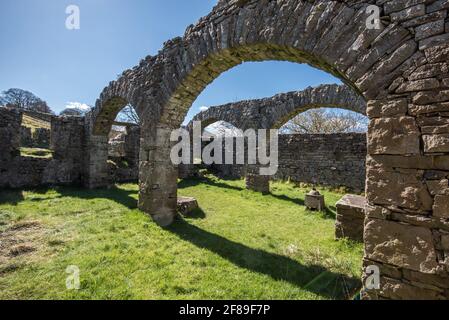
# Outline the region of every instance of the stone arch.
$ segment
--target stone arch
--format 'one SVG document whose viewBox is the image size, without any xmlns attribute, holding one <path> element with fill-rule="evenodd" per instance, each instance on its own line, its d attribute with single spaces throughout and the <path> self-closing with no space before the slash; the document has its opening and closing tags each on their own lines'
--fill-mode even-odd
<svg viewBox="0 0 449 320">
<path fill-rule="evenodd" d="M 244 131 L 247 129 L 279 129 L 284 124 L 298 114 L 314 108 L 331 107 L 357 112 L 366 115 L 366 103 L 362 97 L 347 86 L 334 84 L 330 85 L 322 85 L 314 88 L 310 87 L 302 91 L 298 91 L 279 94 L 269 98 L 250 100 L 246 100 L 208 108 L 207 110 L 197 114 L 187 126 L 190 129 L 193 125 L 193 121 L 197 121 L 201 122 L 203 128 L 217 121 L 225 121 Z"/>
<path fill-rule="evenodd" d="M 111 82 L 103 91 L 96 103 L 94 108 L 86 115 L 86 129 L 88 133 L 87 150 L 87 171 L 85 183 L 90 189 L 110 186 L 111 182 L 108 165 L 107 166 L 109 143 L 109 134 L 119 112 L 128 105 L 134 105 L 140 101 L 134 98 L 133 93 L 134 86 L 131 81 L 127 78 L 127 71 L 119 80 Z M 141 109 L 134 107 L 140 118 L 141 115 Z"/>
<path fill-rule="evenodd" d="M 148 58 L 130 72 L 144 104 L 143 113 L 139 207 L 152 215 L 156 222 L 162 225 L 171 224 L 176 213 L 177 177 L 176 169 L 167 161 L 171 149 L 170 134 L 172 129 L 179 127 L 193 101 L 206 86 L 223 72 L 245 61 L 283 60 L 308 64 L 333 74 L 360 93 L 368 102 L 367 113 L 371 120 L 369 127 L 367 173 L 367 196 L 369 204 L 365 226 L 365 266 L 378 266 L 381 270 L 381 289 L 368 291 L 364 294 L 370 298 L 449 298 L 448 288 L 444 286 L 449 276 L 448 262 L 449 248 L 444 249 L 443 236 L 449 229 L 443 222 L 449 219 L 447 211 L 447 186 L 443 180 L 449 176 L 449 150 L 444 123 L 444 112 L 448 110 L 449 90 L 447 63 L 449 59 L 448 30 L 443 27 L 447 22 L 447 2 L 442 0 L 431 1 L 319 0 L 315 1 L 297 0 L 272 1 L 268 0 L 222 0 L 210 14 L 188 28 L 183 38 L 177 38 L 167 42 L 157 56 Z M 368 18 L 367 7 L 376 4 L 381 7 L 383 27 L 379 29 L 369 29 L 366 23 Z M 417 217 L 427 217 L 425 222 Z"/>
<path fill-rule="evenodd" d="M 330 85 L 321 85 L 315 88 L 309 87 L 302 91 L 297 91 L 279 94 L 269 98 L 241 101 L 218 106 L 211 107 L 193 117 L 187 128 L 191 130 L 194 121 L 201 122 L 203 130 L 207 126 L 220 120 L 230 123 L 243 131 L 250 129 L 279 129 L 286 123 L 300 113 L 316 108 L 337 108 L 351 111 L 366 115 L 366 103 L 362 97 L 346 85 L 340 85 L 332 84 Z M 247 184 L 247 188 L 257 191 L 261 190 L 266 193 L 270 190 L 269 184 L 270 176 L 262 177 L 251 173 L 246 176 Z M 257 167 L 252 169 L 258 172 Z"/>
</svg>

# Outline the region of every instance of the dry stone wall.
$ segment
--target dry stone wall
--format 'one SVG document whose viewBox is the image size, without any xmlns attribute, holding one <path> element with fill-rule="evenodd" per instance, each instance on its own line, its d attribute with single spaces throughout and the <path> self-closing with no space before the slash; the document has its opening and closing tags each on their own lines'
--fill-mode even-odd
<svg viewBox="0 0 449 320">
<path fill-rule="evenodd" d="M 305 135 L 299 134 L 279 135 L 279 162 L 277 174 L 271 178 L 278 180 L 289 180 L 294 182 L 298 182 L 336 187 L 345 187 L 356 192 L 363 192 L 365 188 L 365 177 L 366 169 L 365 165 L 367 152 L 366 134 L 356 133 L 346 133 L 348 134 L 316 135 Z M 245 169 L 245 165 L 219 165 L 213 164 L 209 168 L 221 176 L 239 178 L 244 177 L 246 173 Z M 226 154 L 223 153 L 223 160 Z"/>
</svg>

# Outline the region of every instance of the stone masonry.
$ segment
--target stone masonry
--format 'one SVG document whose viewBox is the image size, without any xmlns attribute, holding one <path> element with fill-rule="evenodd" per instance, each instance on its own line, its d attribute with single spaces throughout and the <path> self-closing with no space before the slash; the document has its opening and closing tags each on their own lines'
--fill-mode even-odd
<svg viewBox="0 0 449 320">
<path fill-rule="evenodd" d="M 310 135 L 300 134 L 287 134 L 279 135 L 279 161 L 277 173 L 271 179 L 336 187 L 345 187 L 356 192 L 363 192 L 365 188 L 366 158 L 367 153 L 366 134 L 358 133 L 345 133 L 341 134 L 314 134 Z M 209 166 L 210 170 L 221 176 L 239 178 L 246 176 L 246 165 L 220 165 L 214 164 Z M 190 170 L 189 173 L 184 173 L 184 178 L 195 174 L 195 170 Z M 256 188 L 265 190 L 266 186 Z"/>
<path fill-rule="evenodd" d="M 167 41 L 157 56 L 149 56 L 104 89 L 93 112 L 98 129 L 92 131 L 93 136 L 103 134 L 102 126 L 116 109 L 129 103 L 135 107 L 143 122 L 140 165 L 140 209 L 152 215 L 157 222 L 170 223 L 176 214 L 177 168 L 167 162 L 170 154 L 170 131 L 180 127 L 191 105 L 205 87 L 222 73 L 246 61 L 282 60 L 308 64 L 335 75 L 361 95 L 367 102 L 367 114 L 371 120 L 368 133 L 367 192 L 368 209 L 365 224 L 365 267 L 375 265 L 381 269 L 381 290 L 367 290 L 364 299 L 449 299 L 448 199 L 449 157 L 449 79 L 448 67 L 449 55 L 448 0 L 442 0 L 285 0 L 279 1 L 257 0 L 223 0 L 205 17 L 187 28 L 184 36 Z M 380 6 L 382 26 L 376 30 L 367 27 L 367 8 L 370 4 Z"/>
<path fill-rule="evenodd" d="M 345 195 L 342 199 L 337 202 L 336 207 L 337 211 L 336 222 L 336 239 L 346 238 L 354 241 L 363 242 L 363 236 L 365 215 L 365 211 L 367 202 L 365 197 L 353 195 Z"/>
<path fill-rule="evenodd" d="M 279 129 L 298 114 L 314 108 L 329 107 L 333 107 L 353 111 L 366 115 L 366 103 L 360 95 L 347 86 L 334 84 L 332 85 L 322 85 L 314 88 L 310 87 L 302 91 L 298 91 L 280 94 L 269 98 L 241 101 L 219 106 L 214 106 L 194 116 L 192 120 L 187 127 L 191 130 L 194 121 L 201 122 L 203 129 L 217 121 L 225 121 L 244 131 L 248 129 Z"/>
<path fill-rule="evenodd" d="M 322 85 L 315 88 L 310 87 L 302 91 L 291 92 L 268 98 L 242 101 L 219 106 L 211 107 L 195 116 L 186 127 L 191 131 L 195 121 L 201 123 L 203 129 L 214 122 L 225 121 L 244 131 L 248 129 L 278 129 L 298 114 L 314 108 L 327 107 L 335 107 L 360 113 L 366 115 L 366 104 L 361 96 L 345 85 L 337 85 Z M 314 166 L 302 166 L 299 171 L 297 164 L 300 160 L 292 160 L 303 155 L 303 147 L 300 154 L 287 143 L 281 146 L 283 158 L 279 160 L 285 162 L 279 166 L 281 171 L 276 178 L 292 178 L 296 181 L 304 181 L 332 185 L 336 185 L 341 182 L 341 178 L 336 180 L 331 176 L 321 173 L 334 169 L 334 173 L 341 172 L 342 168 L 338 168 L 330 163 L 322 163 L 330 157 L 319 150 L 330 151 L 334 154 L 338 152 L 339 145 L 331 146 L 321 145 L 326 139 L 317 138 L 313 146 L 308 146 L 305 140 L 306 153 L 312 148 L 318 151 L 313 160 L 322 165 L 318 169 Z M 260 177 L 246 176 L 247 188 L 255 191 L 266 192 L 269 188 L 269 177 Z M 363 189 L 364 183 L 360 183 L 360 179 L 350 180 L 349 176 L 342 184 L 358 190 Z M 363 164 L 363 170 L 356 173 L 356 178 L 360 177 L 357 173 L 365 174 Z M 363 158 L 366 154 L 366 150 L 363 150 Z M 355 152 L 355 157 L 359 156 L 359 152 Z M 230 166 L 219 166 L 226 169 Z M 284 143 L 288 139 L 282 139 Z"/>
</svg>

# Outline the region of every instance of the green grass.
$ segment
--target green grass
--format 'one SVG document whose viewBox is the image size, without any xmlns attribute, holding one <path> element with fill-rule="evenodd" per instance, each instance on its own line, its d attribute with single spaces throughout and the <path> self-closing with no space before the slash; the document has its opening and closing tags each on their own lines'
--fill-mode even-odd
<svg viewBox="0 0 449 320">
<path fill-rule="evenodd" d="M 51 123 L 40 119 L 29 116 L 24 114 L 22 118 L 22 125 L 26 127 L 30 128 L 33 130 L 37 128 L 40 128 L 51 129 Z"/>
<path fill-rule="evenodd" d="M 178 219 L 171 227 L 164 229 L 155 225 L 148 216 L 136 209 L 137 186 L 132 184 L 121 185 L 109 190 L 90 191 L 81 189 L 68 188 L 28 191 L 1 191 L 0 196 L 0 299 L 343 299 L 351 296 L 359 284 L 362 256 L 362 244 L 334 240 L 334 228 L 335 202 L 343 195 L 323 190 L 329 208 L 323 213 L 306 211 L 302 201 L 307 190 L 284 183 L 272 183 L 272 195 L 264 196 L 244 189 L 244 181 L 227 181 L 209 178 L 202 180 L 185 180 L 180 182 L 180 195 L 196 197 L 201 207 L 190 218 Z M 79 291 L 66 290 L 66 267 L 76 265 L 80 268 L 81 287 Z"/>
<path fill-rule="evenodd" d="M 20 153 L 22 157 L 42 158 L 45 159 L 51 159 L 53 155 L 52 156 L 52 151 L 48 149 L 35 148 L 31 148 L 21 147 L 20 149 Z"/>
</svg>

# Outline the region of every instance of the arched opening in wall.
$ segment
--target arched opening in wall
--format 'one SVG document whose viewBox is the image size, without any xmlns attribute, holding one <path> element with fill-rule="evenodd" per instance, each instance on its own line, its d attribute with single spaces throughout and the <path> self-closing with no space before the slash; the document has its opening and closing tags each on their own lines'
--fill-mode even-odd
<svg viewBox="0 0 449 320">
<path fill-rule="evenodd" d="M 138 179 L 139 153 L 140 143 L 140 119 L 136 111 L 131 105 L 127 105 L 118 113 L 111 127 L 108 137 L 108 166 L 111 179 L 113 183 L 136 182 Z"/>
<path fill-rule="evenodd" d="M 280 128 L 279 143 L 279 161 L 278 172 L 274 178 L 319 186 L 326 186 L 334 188 L 339 188 L 360 194 L 364 192 L 365 188 L 367 145 L 367 136 L 368 118 L 363 113 L 337 108 L 313 108 L 295 115 Z"/>
<path fill-rule="evenodd" d="M 53 153 L 51 149 L 51 121 L 52 115 L 43 113 L 23 111 L 22 114 L 22 121 L 20 131 L 20 153 L 22 157 L 26 157 L 42 159 L 50 159 L 53 157 Z"/>
<path fill-rule="evenodd" d="M 369 120 L 367 116 L 358 112 L 351 111 L 337 108 L 316 108 L 300 113 L 287 122 L 279 129 L 281 134 L 333 134 L 356 133 L 365 133 L 367 132 Z"/>
<path fill-rule="evenodd" d="M 333 242 L 336 233 L 334 225 L 335 221 L 336 202 L 345 194 L 325 188 L 320 189 L 325 197 L 327 206 L 321 213 L 308 211 L 304 205 L 305 195 L 310 189 L 292 181 L 273 181 L 271 193 L 264 196 L 259 193 L 245 190 L 245 183 L 241 178 L 246 174 L 235 165 L 215 166 L 215 176 L 202 176 L 199 186 L 205 190 L 198 193 L 203 200 L 200 205 L 208 222 L 203 222 L 201 227 L 207 227 L 209 223 L 214 224 L 215 230 L 219 224 L 226 232 L 226 238 L 232 233 L 233 240 L 238 242 L 239 246 L 231 246 L 224 236 L 222 242 L 224 247 L 232 247 L 233 253 L 225 253 L 202 237 L 203 232 L 185 223 L 184 227 L 192 231 L 192 237 L 182 235 L 187 239 L 206 247 L 245 268 L 289 282 L 296 287 L 312 293 L 334 298 L 350 298 L 360 287 L 360 275 L 362 256 L 362 245 L 356 242 L 352 248 L 343 249 L 336 255 L 334 249 L 342 243 Z M 269 118 L 262 119 L 263 109 L 270 107 L 263 101 L 248 100 L 248 96 L 228 98 L 231 102 L 229 108 L 233 110 L 231 117 L 238 125 L 236 126 L 220 119 L 230 115 L 226 112 L 213 112 L 212 108 L 220 109 L 227 105 L 207 108 L 198 106 L 217 104 L 203 99 L 208 94 L 209 86 L 194 103 L 193 108 L 205 112 L 209 110 L 211 117 L 203 119 L 203 127 L 207 133 L 233 136 L 235 131 L 250 129 L 269 129 L 278 128 L 277 123 L 271 122 Z M 262 234 L 262 241 L 257 244 L 262 252 L 275 252 L 295 264 L 295 276 L 285 276 L 288 272 L 282 263 L 277 265 L 277 259 L 255 259 L 254 264 L 241 262 L 249 251 L 247 247 L 252 242 L 248 237 L 258 238 Z M 194 195 L 191 183 L 183 181 L 180 185 L 180 195 Z M 336 265 L 330 266 L 322 262 L 327 255 L 334 255 Z M 235 77 L 223 92 L 232 92 L 232 84 L 241 89 Z M 321 271 L 316 274 L 310 269 L 301 267 L 303 263 L 307 265 L 312 265 Z M 293 149 L 285 153 L 291 156 L 301 151 L 296 144 Z M 308 170 L 318 174 L 314 162 L 308 162 Z M 252 97 L 257 98 L 269 96 L 272 92 L 258 95 L 253 93 Z M 308 66 L 286 63 L 290 67 L 297 66 L 301 68 L 312 69 Z M 191 109 L 184 123 L 195 117 Z M 272 237 L 277 238 L 282 244 L 270 244 Z M 282 272 L 278 272 L 271 269 L 276 264 Z M 258 113 L 250 113 L 252 107 L 258 109 Z M 328 76 L 322 71 L 313 71 L 323 76 Z M 314 254 L 318 254 L 315 261 L 309 260 Z M 303 87 L 317 84 L 307 82 Z M 243 105 L 239 106 L 239 100 L 244 98 Z M 291 90 L 284 88 L 275 93 Z M 330 83 L 339 81 L 331 77 Z M 321 276 L 328 284 L 318 280 Z M 264 63 L 256 65 L 263 68 Z M 265 267 L 254 267 L 258 264 Z M 221 77 L 216 80 L 219 84 Z M 227 72 L 222 75 L 226 78 Z M 216 81 L 211 86 L 216 86 Z M 187 222 L 192 223 L 187 217 Z M 273 65 L 277 63 L 268 62 Z"/>
</svg>

